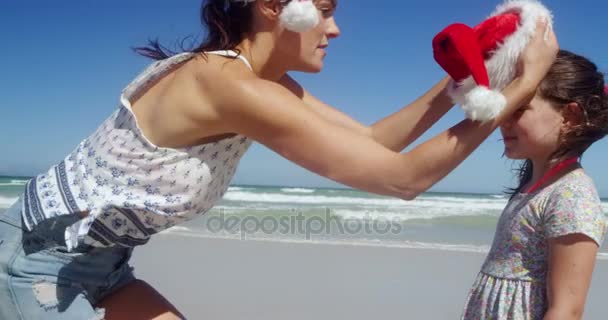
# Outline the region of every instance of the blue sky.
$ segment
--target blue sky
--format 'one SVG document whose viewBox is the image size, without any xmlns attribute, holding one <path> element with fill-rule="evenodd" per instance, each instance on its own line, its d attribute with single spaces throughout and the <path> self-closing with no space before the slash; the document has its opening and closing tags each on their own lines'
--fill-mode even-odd
<svg viewBox="0 0 608 320">
<path fill-rule="evenodd" d="M 104 0 L 52 1 L 36 0 L 2 0 L 0 4 L 0 36 L 2 57 L 0 61 L 0 151 L 0 174 L 34 175 L 62 159 L 70 151 L 116 108 L 121 90 L 149 61 L 134 54 L 129 48 L 146 43 L 146 39 L 158 37 L 165 45 L 172 46 L 177 39 L 191 35 L 205 35 L 198 22 L 199 0 Z M 313 75 L 294 73 L 294 77 L 318 97 L 366 124 L 370 124 L 412 101 L 442 77 L 445 72 L 433 61 L 431 43 L 434 35 L 450 23 L 459 22 L 474 25 L 490 13 L 499 2 L 484 0 L 444 1 L 381 1 L 341 0 L 336 15 L 343 36 L 331 42 L 323 73 Z M 605 33 L 605 13 L 608 9 L 608 3 L 594 0 L 548 0 L 544 2 L 554 13 L 556 31 L 561 47 L 588 56 L 604 71 L 608 71 L 608 39 Z M 514 163 L 501 157 L 502 145 L 496 132 L 465 162 L 432 190 L 438 191 L 499 192 L 513 183 L 509 170 Z M 234 183 L 311 186 L 336 186 L 338 185 L 287 162 L 263 147 L 255 144 L 243 159 Z M 608 141 L 599 141 L 587 153 L 582 163 L 595 180 L 602 195 L 608 195 L 608 172 L 604 167 L 608 149 Z M 424 136 L 424 140 L 458 122 L 464 117 L 458 108 L 454 108 Z"/>
</svg>

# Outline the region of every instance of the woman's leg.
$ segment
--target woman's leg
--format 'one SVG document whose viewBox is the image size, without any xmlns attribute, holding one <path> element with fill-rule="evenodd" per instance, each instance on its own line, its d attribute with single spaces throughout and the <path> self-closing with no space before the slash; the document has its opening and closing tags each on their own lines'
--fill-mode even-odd
<svg viewBox="0 0 608 320">
<path fill-rule="evenodd" d="M 167 300 L 149 284 L 140 280 L 135 280 L 117 291 L 101 300 L 96 307 L 105 309 L 106 320 L 153 320 L 151 319 L 160 320 L 185 319 L 183 315 Z"/>
</svg>

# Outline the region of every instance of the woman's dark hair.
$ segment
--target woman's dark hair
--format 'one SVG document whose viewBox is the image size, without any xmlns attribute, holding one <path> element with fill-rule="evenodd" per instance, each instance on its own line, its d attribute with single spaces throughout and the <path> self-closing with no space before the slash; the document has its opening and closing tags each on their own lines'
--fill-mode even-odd
<svg viewBox="0 0 608 320">
<path fill-rule="evenodd" d="M 181 41 L 180 47 L 181 51 L 203 53 L 207 51 L 222 50 L 235 50 L 235 47 L 240 43 L 244 36 L 252 28 L 253 13 L 252 6 L 245 1 L 217 0 L 203 0 L 200 12 L 200 17 L 201 23 L 207 31 L 207 36 L 203 42 L 197 46 L 189 48 L 184 47 L 184 41 Z M 139 47 L 134 48 L 134 51 L 144 56 L 157 60 L 161 60 L 169 57 L 177 53 L 161 45 L 157 39 L 149 41 L 147 46 Z M 284 6 L 293 0 L 280 0 L 280 3 Z M 337 6 L 337 0 L 330 0 L 333 6 Z"/>
<path fill-rule="evenodd" d="M 557 110 L 561 110 L 566 105 L 573 102 L 577 103 L 583 114 L 582 121 L 560 133 L 560 143 L 558 148 L 550 157 L 550 161 L 558 161 L 570 157 L 581 157 L 588 147 L 605 136 L 608 132 L 608 95 L 605 89 L 605 83 L 604 76 L 593 62 L 584 57 L 565 50 L 560 50 L 555 61 L 538 88 L 539 96 L 549 101 Z M 530 159 L 522 161 L 519 168 L 515 170 L 520 184 L 515 188 L 510 188 L 507 193 L 513 195 L 521 191 L 522 187 L 531 180 L 533 165 Z"/>
<path fill-rule="evenodd" d="M 247 4 L 247 2 L 239 2 L 223 0 L 204 0 L 201 6 L 200 17 L 202 25 L 207 29 L 207 36 L 203 42 L 194 48 L 184 48 L 182 40 L 181 51 L 199 52 L 218 50 L 227 50 L 234 49 L 241 41 L 246 32 L 250 30 L 252 21 L 252 6 Z M 139 47 L 133 49 L 138 53 L 144 56 L 157 60 L 161 60 L 170 57 L 176 53 L 161 45 L 157 39 L 155 40 L 150 40 L 147 46 Z"/>
</svg>

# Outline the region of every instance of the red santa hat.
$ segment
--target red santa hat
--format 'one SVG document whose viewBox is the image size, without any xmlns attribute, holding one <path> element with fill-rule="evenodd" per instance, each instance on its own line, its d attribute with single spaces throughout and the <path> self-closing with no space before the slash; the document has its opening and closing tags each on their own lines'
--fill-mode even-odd
<svg viewBox="0 0 608 320">
<path fill-rule="evenodd" d="M 535 0 L 508 0 L 496 8 L 489 18 L 473 28 L 460 23 L 452 24 L 436 35 L 433 41 L 434 56 L 439 65 L 453 78 L 448 88 L 448 93 L 457 104 L 464 110 L 467 117 L 474 120 L 487 121 L 497 116 L 507 104 L 505 98 L 500 92 L 515 78 L 518 58 L 534 34 L 538 18 L 544 17 L 548 24 L 548 28 L 552 28 L 552 15 L 541 3 Z"/>
<path fill-rule="evenodd" d="M 280 2 L 284 4 L 285 2 L 290 1 L 283 8 L 279 17 L 282 24 L 286 29 L 295 32 L 305 32 L 315 27 L 319 22 L 318 11 L 312 0 L 280 0 Z M 255 2 L 257 0 L 229 0 L 233 2 L 243 2 L 245 5 L 251 2 Z"/>
</svg>

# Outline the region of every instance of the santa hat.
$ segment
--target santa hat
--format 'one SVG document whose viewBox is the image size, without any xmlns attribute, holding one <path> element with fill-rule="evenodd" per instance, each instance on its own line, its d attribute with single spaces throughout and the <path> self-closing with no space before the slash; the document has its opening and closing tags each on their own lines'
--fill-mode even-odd
<svg viewBox="0 0 608 320">
<path fill-rule="evenodd" d="M 286 29 L 295 32 L 305 32 L 315 27 L 319 22 L 318 11 L 312 0 L 290 0 L 283 8 L 279 17 L 282 24 Z M 255 0 L 229 0 L 233 2 L 242 2 L 246 4 L 257 1 Z M 280 0 L 281 4 L 286 2 L 289 0 Z"/>
<path fill-rule="evenodd" d="M 552 26 L 552 15 L 541 3 L 535 0 L 508 0 L 496 8 L 489 18 L 473 28 L 460 23 L 452 24 L 436 35 L 433 41 L 434 56 L 439 65 L 451 76 L 452 80 L 448 87 L 448 93 L 452 98 L 465 112 L 467 117 L 474 120 L 487 121 L 497 116 L 507 104 L 505 98 L 500 92 L 515 78 L 518 58 L 534 34 L 538 18 L 544 17 L 550 29 Z"/>
</svg>

